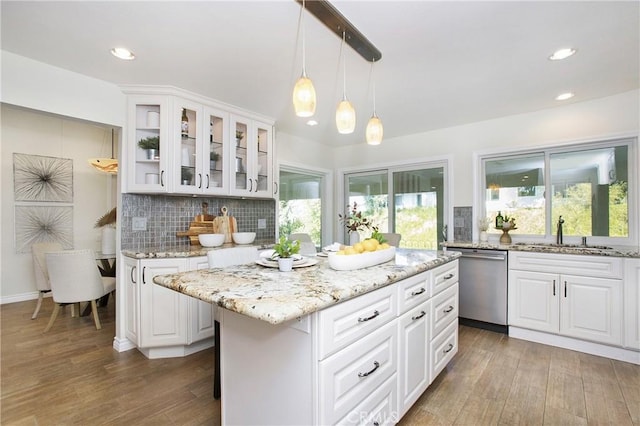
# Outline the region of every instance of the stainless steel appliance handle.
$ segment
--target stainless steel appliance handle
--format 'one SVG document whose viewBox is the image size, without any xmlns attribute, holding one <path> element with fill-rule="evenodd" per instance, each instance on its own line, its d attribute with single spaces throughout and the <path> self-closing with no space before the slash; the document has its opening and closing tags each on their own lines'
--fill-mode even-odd
<svg viewBox="0 0 640 426">
<path fill-rule="evenodd" d="M 494 260 L 503 261 L 507 258 L 506 257 L 505 255 L 491 255 L 473 254 L 469 254 L 463 253 L 461 257 L 466 258 L 475 258 L 479 259 Z"/>
</svg>

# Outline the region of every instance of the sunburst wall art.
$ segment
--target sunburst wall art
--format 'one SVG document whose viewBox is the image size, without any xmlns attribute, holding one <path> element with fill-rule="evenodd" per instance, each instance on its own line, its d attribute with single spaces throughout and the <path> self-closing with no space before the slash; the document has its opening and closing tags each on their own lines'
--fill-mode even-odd
<svg viewBox="0 0 640 426">
<path fill-rule="evenodd" d="M 63 202 L 73 202 L 73 164 L 71 159 L 14 153 L 13 157 L 14 165 L 14 185 L 15 201 Z"/>
<path fill-rule="evenodd" d="M 72 219 L 73 209 L 71 206 L 67 207 L 57 206 L 15 206 L 15 221 L 16 253 L 30 253 L 32 244 L 40 242 L 59 242 L 66 249 L 73 249 L 73 224 Z"/>
</svg>

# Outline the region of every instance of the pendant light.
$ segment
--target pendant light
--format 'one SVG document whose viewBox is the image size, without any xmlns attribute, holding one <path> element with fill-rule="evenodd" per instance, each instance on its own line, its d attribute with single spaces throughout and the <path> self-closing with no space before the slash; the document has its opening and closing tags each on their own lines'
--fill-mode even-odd
<svg viewBox="0 0 640 426">
<path fill-rule="evenodd" d="M 111 132 L 111 146 L 112 154 L 111 158 L 92 158 L 88 160 L 89 164 L 99 171 L 111 174 L 117 174 L 118 170 L 118 160 L 114 158 L 114 131 L 112 127 Z"/>
<path fill-rule="evenodd" d="M 381 143 L 383 136 L 383 126 L 381 121 L 378 117 L 376 113 L 376 96 L 374 70 L 375 59 L 371 66 L 371 72 L 373 83 L 373 114 L 368 123 L 366 127 L 366 138 L 367 144 L 372 145 L 378 145 Z"/>
<path fill-rule="evenodd" d="M 346 61 L 344 51 L 345 37 L 347 36 L 343 30 L 343 34 L 340 51 L 340 55 L 343 62 L 343 96 L 338 105 L 335 116 L 337 129 L 340 134 L 348 134 L 353 133 L 356 123 L 356 117 L 355 110 L 352 105 L 347 99 L 346 94 Z"/>
<path fill-rule="evenodd" d="M 312 82 L 306 75 L 306 66 L 305 37 L 304 18 L 305 2 L 303 1 L 299 21 L 302 28 L 302 74 L 295 85 L 292 98 L 296 115 L 300 117 L 310 117 L 314 115 L 316 107 L 316 96 L 315 89 Z"/>
</svg>

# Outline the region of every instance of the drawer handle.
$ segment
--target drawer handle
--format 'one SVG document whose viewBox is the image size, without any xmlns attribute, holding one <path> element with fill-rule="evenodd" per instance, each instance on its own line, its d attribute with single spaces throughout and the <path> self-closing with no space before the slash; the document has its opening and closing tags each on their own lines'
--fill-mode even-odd
<svg viewBox="0 0 640 426">
<path fill-rule="evenodd" d="M 446 280 L 450 279 L 454 277 L 454 274 L 452 273 L 445 275 L 444 278 Z"/>
<path fill-rule="evenodd" d="M 443 350 L 443 354 L 444 352 L 445 354 L 450 352 L 454 347 L 454 345 L 450 344 L 449 344 L 447 349 Z"/>
<path fill-rule="evenodd" d="M 376 309 L 373 314 L 373 315 L 370 316 L 365 318 L 358 318 L 358 322 L 365 322 L 373 319 L 378 316 L 380 314 Z"/>
<path fill-rule="evenodd" d="M 421 294 L 425 292 L 427 290 L 423 287 L 421 287 L 419 291 L 415 291 L 411 293 L 412 296 L 416 296 Z"/>
<path fill-rule="evenodd" d="M 454 310 L 454 307 L 450 305 L 448 308 L 443 310 L 444 313 L 449 313 Z"/>
<path fill-rule="evenodd" d="M 380 426 L 379 422 L 375 421 L 373 422 L 373 426 Z"/>
<path fill-rule="evenodd" d="M 417 320 L 425 316 L 426 314 L 426 312 L 425 311 L 421 311 L 421 312 L 418 316 L 414 316 L 413 315 L 412 320 Z"/>
<path fill-rule="evenodd" d="M 131 269 L 130 274 L 130 276 L 132 284 L 136 284 L 136 282 L 134 276 L 134 272 L 136 272 L 137 266 L 133 266 Z"/>
<path fill-rule="evenodd" d="M 369 371 L 364 373 L 360 372 L 358 374 L 359 377 L 367 377 L 378 369 L 380 365 L 377 361 L 374 361 L 374 367 L 373 369 Z"/>
</svg>

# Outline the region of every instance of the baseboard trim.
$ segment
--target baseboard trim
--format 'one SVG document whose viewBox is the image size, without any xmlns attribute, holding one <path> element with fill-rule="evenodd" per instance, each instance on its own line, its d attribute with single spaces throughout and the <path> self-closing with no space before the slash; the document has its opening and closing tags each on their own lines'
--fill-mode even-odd
<svg viewBox="0 0 640 426">
<path fill-rule="evenodd" d="M 548 345 L 604 357 L 640 365 L 640 352 L 622 348 L 605 345 L 547 333 L 510 326 L 509 329 L 509 337 L 525 340 Z"/>
<path fill-rule="evenodd" d="M 136 348 L 136 345 L 126 338 L 122 338 L 120 339 L 114 336 L 113 347 L 117 352 L 123 352 L 131 350 Z"/>
<path fill-rule="evenodd" d="M 138 350 L 146 357 L 150 359 L 172 358 L 177 357 L 184 357 L 203 350 L 213 347 L 215 342 L 213 337 L 188 345 L 183 345 L 163 347 L 143 348 L 138 347 Z"/>
<path fill-rule="evenodd" d="M 38 299 L 39 291 L 35 291 L 31 292 L 7 296 L 0 297 L 0 305 L 20 302 Z M 51 292 L 45 293 L 44 297 L 51 297 Z"/>
</svg>

